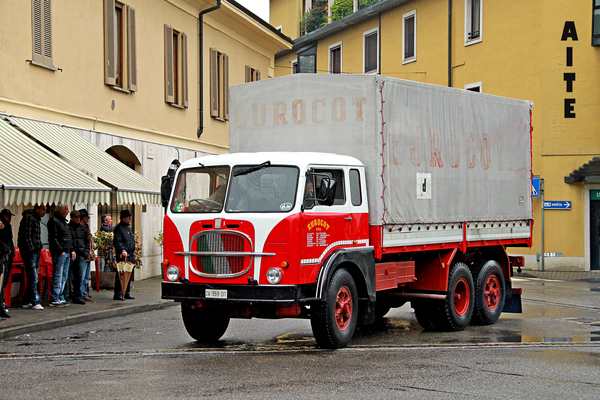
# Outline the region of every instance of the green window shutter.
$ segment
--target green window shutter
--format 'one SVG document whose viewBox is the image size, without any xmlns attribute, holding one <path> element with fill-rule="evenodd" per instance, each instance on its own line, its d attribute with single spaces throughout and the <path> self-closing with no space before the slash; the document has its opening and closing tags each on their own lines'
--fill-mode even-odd
<svg viewBox="0 0 600 400">
<path fill-rule="evenodd" d="M 112 85 L 116 85 L 116 75 L 115 42 L 115 0 L 104 0 L 104 40 L 105 84 Z"/>
<path fill-rule="evenodd" d="M 174 103 L 174 73 L 173 69 L 174 65 L 173 54 L 173 29 L 170 25 L 165 25 L 165 101 L 169 103 Z"/>
<path fill-rule="evenodd" d="M 138 90 L 137 85 L 137 58 L 136 35 L 136 13 L 134 8 L 128 7 L 127 37 L 128 61 L 128 89 L 134 92 Z"/>
</svg>

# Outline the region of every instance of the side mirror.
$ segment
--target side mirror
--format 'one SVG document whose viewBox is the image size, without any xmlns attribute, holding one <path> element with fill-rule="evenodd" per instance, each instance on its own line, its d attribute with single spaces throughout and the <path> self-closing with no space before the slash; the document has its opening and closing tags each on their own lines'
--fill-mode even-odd
<svg viewBox="0 0 600 400">
<path fill-rule="evenodd" d="M 171 193 L 173 185 L 174 178 L 167 175 L 161 177 L 161 190 L 162 206 L 167 209 L 169 202 Z"/>
<path fill-rule="evenodd" d="M 325 177 L 321 180 L 321 184 L 317 194 L 317 198 L 318 202 L 322 205 L 330 206 L 334 204 L 336 187 L 337 183 L 335 179 L 327 177 Z"/>
<path fill-rule="evenodd" d="M 161 192 L 162 206 L 167 209 L 169 202 L 171 193 L 173 186 L 173 184 L 177 169 L 181 166 L 180 162 L 175 158 L 170 165 L 166 175 L 161 178 Z"/>
</svg>

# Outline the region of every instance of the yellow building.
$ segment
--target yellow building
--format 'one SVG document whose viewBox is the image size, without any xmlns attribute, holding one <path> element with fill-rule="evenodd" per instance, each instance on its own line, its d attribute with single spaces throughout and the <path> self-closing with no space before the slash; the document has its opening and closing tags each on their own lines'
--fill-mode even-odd
<svg viewBox="0 0 600 400">
<path fill-rule="evenodd" d="M 513 253 L 526 253 L 526 268 L 538 270 L 566 269 L 583 270 L 600 270 L 600 161 L 599 116 L 600 98 L 597 93 L 600 83 L 600 1 L 547 2 L 510 0 L 381 0 L 360 9 L 355 1 L 352 13 L 295 39 L 293 48 L 276 53 L 275 77 L 297 72 L 328 73 L 373 73 L 533 101 L 532 161 L 534 174 L 543 178 L 546 209 L 542 209 L 542 198 L 534 198 L 534 245 L 531 250 L 513 249 Z M 292 35 L 294 31 L 289 15 L 297 15 L 296 8 L 308 3 L 300 0 L 271 0 L 271 25 L 282 26 L 282 32 Z"/>
<path fill-rule="evenodd" d="M 55 154 L 81 171 L 106 184 L 112 191 L 110 204 L 70 204 L 72 208 L 88 207 L 92 214 L 91 228 L 95 233 L 103 213 L 112 214 L 116 223 L 121 209 L 130 209 L 134 217 L 134 230 L 141 233 L 143 249 L 141 278 L 160 274 L 160 247 L 154 239 L 162 228 L 163 211 L 158 195 L 160 179 L 173 159 L 184 161 L 195 156 L 228 152 L 228 85 L 274 76 L 274 53 L 291 47 L 291 40 L 234 1 L 218 0 L 23 0 L 15 1 L 1 0 L 2 22 L 0 26 L 0 120 L 43 144 Z M 71 142 L 73 132 L 141 174 L 145 180 L 146 189 L 124 191 L 112 179 L 118 180 L 109 160 L 101 171 L 92 169 L 91 159 L 105 159 L 92 151 L 87 158 L 72 154 L 63 145 Z M 21 211 L 31 205 L 28 200 L 11 198 L 2 185 L 2 207 L 9 207 L 18 217 L 12 220 L 15 238 Z M 50 132 L 59 140 L 54 144 L 42 132 Z M 35 171 L 52 177 L 53 170 Z"/>
</svg>

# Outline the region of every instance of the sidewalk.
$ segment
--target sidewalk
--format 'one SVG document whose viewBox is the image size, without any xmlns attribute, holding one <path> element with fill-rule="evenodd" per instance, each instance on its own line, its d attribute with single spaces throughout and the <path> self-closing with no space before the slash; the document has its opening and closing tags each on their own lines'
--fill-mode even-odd
<svg viewBox="0 0 600 400">
<path fill-rule="evenodd" d="M 162 277 L 155 277 L 145 280 L 132 282 L 131 295 L 136 299 L 121 301 L 113 300 L 113 291 L 100 289 L 100 292 L 92 291 L 90 293 L 94 301 L 81 305 L 73 304 L 68 307 L 57 308 L 49 306 L 46 298 L 42 299 L 43 310 L 23 309 L 20 303 L 15 298 L 9 312 L 10 318 L 0 322 L 0 339 L 5 339 L 23 334 L 83 323 L 91 321 L 160 309 L 179 304 L 169 300 L 161 300 L 161 285 Z"/>
</svg>

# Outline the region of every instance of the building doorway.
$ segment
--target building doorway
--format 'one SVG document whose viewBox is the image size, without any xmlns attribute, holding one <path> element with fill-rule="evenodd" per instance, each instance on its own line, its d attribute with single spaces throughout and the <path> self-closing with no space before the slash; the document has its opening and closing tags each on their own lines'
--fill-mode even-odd
<svg viewBox="0 0 600 400">
<path fill-rule="evenodd" d="M 590 270 L 600 270 L 600 190 L 590 190 Z"/>
</svg>

